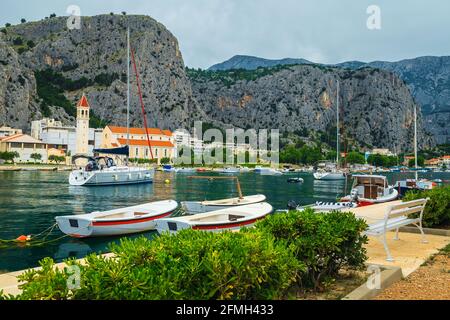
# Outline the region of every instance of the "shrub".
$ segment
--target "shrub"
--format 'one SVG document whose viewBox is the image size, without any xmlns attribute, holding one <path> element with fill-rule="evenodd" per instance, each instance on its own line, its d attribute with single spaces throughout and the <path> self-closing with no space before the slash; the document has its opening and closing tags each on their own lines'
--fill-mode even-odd
<svg viewBox="0 0 450 320">
<path fill-rule="evenodd" d="M 66 284 L 69 274 L 66 270 L 60 271 L 55 268 L 52 260 L 48 258 L 41 262 L 42 270 L 30 270 L 18 278 L 26 283 L 21 285 L 22 293 L 16 299 L 99 299 L 103 300 L 128 299 L 195 299 L 280 299 L 295 279 L 297 270 L 301 270 L 301 266 L 286 248 L 274 242 L 273 237 L 259 232 L 240 232 L 210 233 L 191 230 L 185 230 L 174 236 L 166 234 L 151 241 L 143 237 L 136 240 L 123 240 L 120 245 L 113 245 L 112 249 L 117 258 L 109 259 L 94 255 L 87 256 L 87 264 L 82 265 L 72 260 L 68 264 L 80 267 L 81 288 L 74 291 L 68 290 Z"/>
<path fill-rule="evenodd" d="M 428 227 L 450 226 L 450 186 L 444 186 L 429 190 L 408 192 L 404 197 L 404 201 L 409 201 L 417 199 L 430 198 L 425 208 L 423 218 L 423 226 Z"/>
<path fill-rule="evenodd" d="M 367 237 L 361 234 L 368 227 L 363 220 L 355 218 L 352 213 L 335 212 L 318 214 L 309 209 L 302 212 L 292 211 L 287 214 L 272 215 L 257 224 L 257 228 L 273 235 L 276 239 L 292 249 L 298 261 L 306 264 L 306 272 L 300 275 L 299 284 L 301 288 L 319 288 L 322 282 L 336 276 L 340 268 L 353 269 L 362 269 L 367 258 L 366 251 L 363 246 L 367 241 Z"/>
</svg>

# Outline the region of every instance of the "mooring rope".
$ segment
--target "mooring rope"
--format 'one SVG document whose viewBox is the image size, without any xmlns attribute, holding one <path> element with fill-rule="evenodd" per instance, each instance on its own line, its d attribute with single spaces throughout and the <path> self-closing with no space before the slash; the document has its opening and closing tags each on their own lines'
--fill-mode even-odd
<svg viewBox="0 0 450 320">
<path fill-rule="evenodd" d="M 1 247 L 7 247 L 8 245 L 19 244 L 27 244 L 27 246 L 39 246 L 50 243 L 55 242 L 69 236 L 65 235 L 56 239 L 46 241 L 46 240 L 56 227 L 58 223 L 55 223 L 41 232 L 33 235 L 25 236 L 20 236 L 15 239 L 0 239 L 0 243 Z"/>
</svg>

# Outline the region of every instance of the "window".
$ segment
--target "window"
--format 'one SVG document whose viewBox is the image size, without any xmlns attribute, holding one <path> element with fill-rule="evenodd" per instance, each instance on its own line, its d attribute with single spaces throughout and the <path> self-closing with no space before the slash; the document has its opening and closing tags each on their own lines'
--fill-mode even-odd
<svg viewBox="0 0 450 320">
<path fill-rule="evenodd" d="M 149 150 L 147 147 L 145 150 L 145 155 L 147 158 L 149 154 Z"/>
<path fill-rule="evenodd" d="M 158 149 L 156 149 L 155 152 L 156 157 L 158 157 Z"/>
<path fill-rule="evenodd" d="M 138 153 L 139 149 L 137 147 L 135 150 L 135 156 L 138 157 Z"/>
<path fill-rule="evenodd" d="M 167 157 L 167 149 L 164 149 L 164 157 Z"/>
</svg>

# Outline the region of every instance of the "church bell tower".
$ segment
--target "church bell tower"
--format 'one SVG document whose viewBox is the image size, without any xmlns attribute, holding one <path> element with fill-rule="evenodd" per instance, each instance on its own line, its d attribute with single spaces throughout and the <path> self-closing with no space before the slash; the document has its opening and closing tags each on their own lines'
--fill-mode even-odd
<svg viewBox="0 0 450 320">
<path fill-rule="evenodd" d="M 76 153 L 79 155 L 88 155 L 89 130 L 89 120 L 90 106 L 87 99 L 84 93 L 77 105 L 77 115 L 76 138 Z"/>
</svg>

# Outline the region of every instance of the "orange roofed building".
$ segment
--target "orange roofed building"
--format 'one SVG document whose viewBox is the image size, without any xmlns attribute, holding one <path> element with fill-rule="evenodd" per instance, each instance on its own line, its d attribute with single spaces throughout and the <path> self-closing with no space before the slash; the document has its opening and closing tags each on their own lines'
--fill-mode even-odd
<svg viewBox="0 0 450 320">
<path fill-rule="evenodd" d="M 153 158 L 158 160 L 158 165 L 164 157 L 172 160 L 176 155 L 176 151 L 173 134 L 170 130 L 163 130 L 156 128 L 147 128 L 148 132 Z M 144 128 L 130 128 L 129 138 L 130 158 L 145 159 L 151 159 L 151 154 L 148 144 L 146 132 Z M 115 148 L 127 145 L 127 137 L 128 135 L 126 127 L 108 126 L 103 130 L 102 144 L 102 148 Z"/>
</svg>

